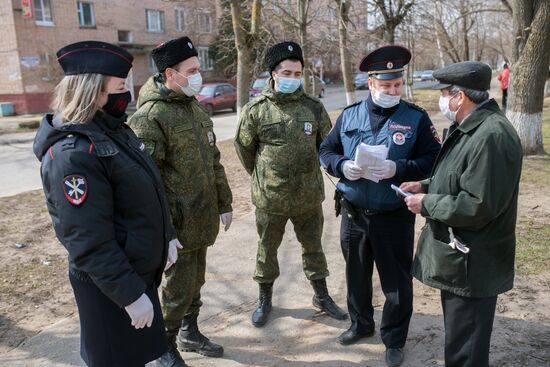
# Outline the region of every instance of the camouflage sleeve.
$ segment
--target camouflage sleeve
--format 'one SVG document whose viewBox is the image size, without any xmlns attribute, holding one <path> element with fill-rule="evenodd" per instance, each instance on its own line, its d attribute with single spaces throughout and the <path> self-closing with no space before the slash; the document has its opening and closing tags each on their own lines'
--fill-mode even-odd
<svg viewBox="0 0 550 367">
<path fill-rule="evenodd" d="M 164 166 L 164 162 L 166 154 L 167 143 L 165 135 L 160 126 L 159 122 L 148 114 L 142 114 L 138 110 L 128 122 L 128 124 L 141 141 L 144 143 L 147 150 L 161 171 Z"/>
<path fill-rule="evenodd" d="M 227 213 L 232 211 L 232 194 L 223 165 L 220 162 L 220 152 L 216 145 L 211 148 L 214 149 L 214 167 L 217 193 L 218 197 L 218 208 L 219 214 Z"/>
<path fill-rule="evenodd" d="M 257 130 L 257 126 L 255 121 L 252 117 L 249 106 L 247 104 L 243 109 L 239 118 L 239 122 L 234 144 L 237 154 L 243 166 L 250 175 L 253 173 L 258 142 Z"/>
<path fill-rule="evenodd" d="M 323 105 L 321 103 L 320 109 L 321 109 L 318 133 L 317 138 L 317 149 L 319 149 L 320 145 L 329 133 L 332 128 L 332 125 L 330 117 L 327 112 Z"/>
</svg>

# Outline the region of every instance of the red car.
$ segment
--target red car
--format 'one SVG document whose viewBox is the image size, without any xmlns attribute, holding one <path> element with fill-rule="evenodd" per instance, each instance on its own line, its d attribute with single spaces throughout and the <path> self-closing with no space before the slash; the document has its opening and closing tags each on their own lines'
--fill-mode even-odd
<svg viewBox="0 0 550 367">
<path fill-rule="evenodd" d="M 214 112 L 226 109 L 230 109 L 234 112 L 236 112 L 236 101 L 237 99 L 236 90 L 230 83 L 208 83 L 203 85 L 202 89 L 196 97 L 199 102 L 205 107 L 211 117 Z"/>
</svg>

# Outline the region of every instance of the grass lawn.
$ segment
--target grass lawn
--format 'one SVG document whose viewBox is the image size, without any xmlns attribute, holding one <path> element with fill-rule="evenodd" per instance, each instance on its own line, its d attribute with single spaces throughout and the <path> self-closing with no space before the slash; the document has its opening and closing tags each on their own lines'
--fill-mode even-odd
<svg viewBox="0 0 550 367">
<path fill-rule="evenodd" d="M 517 272 L 521 274 L 538 274 L 550 270 L 550 251 L 547 250 L 550 243 L 550 209 L 543 206 L 548 206 L 548 200 L 546 200 L 550 195 L 550 155 L 530 157 L 524 157 L 521 181 L 521 185 L 526 189 L 542 195 L 540 205 L 544 210 L 540 213 L 534 210 L 539 209 L 539 205 L 535 205 L 531 208 L 534 213 L 530 215 L 528 214 L 518 216 L 517 232 L 516 265 Z M 550 98 L 546 98 L 544 103 L 542 127 L 543 143 L 546 151 L 550 150 Z"/>
</svg>

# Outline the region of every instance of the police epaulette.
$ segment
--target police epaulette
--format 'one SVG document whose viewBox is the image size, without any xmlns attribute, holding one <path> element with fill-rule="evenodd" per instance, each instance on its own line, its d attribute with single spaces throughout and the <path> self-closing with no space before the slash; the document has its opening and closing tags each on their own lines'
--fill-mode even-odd
<svg viewBox="0 0 550 367">
<path fill-rule="evenodd" d="M 427 113 L 426 110 L 419 106 L 411 102 L 405 101 L 410 107 L 415 109 L 423 113 Z"/>
<path fill-rule="evenodd" d="M 344 110 L 345 110 L 352 107 L 359 105 L 362 101 L 357 101 L 359 102 L 356 102 L 352 104 L 345 107 Z"/>
</svg>

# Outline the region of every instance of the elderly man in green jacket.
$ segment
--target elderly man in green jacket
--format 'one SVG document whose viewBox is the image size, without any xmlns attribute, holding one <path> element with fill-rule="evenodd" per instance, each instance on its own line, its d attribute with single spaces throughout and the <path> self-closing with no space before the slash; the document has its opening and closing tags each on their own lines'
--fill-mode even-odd
<svg viewBox="0 0 550 367">
<path fill-rule="evenodd" d="M 433 73 L 441 88 L 440 110 L 452 123 L 449 135 L 444 142 L 430 178 L 424 181 L 402 183 L 401 189 L 415 194 L 405 198 L 409 210 L 426 217 L 426 224 L 420 236 L 412 272 L 417 279 L 430 286 L 440 289 L 445 328 L 445 367 L 487 367 L 489 362 L 489 349 L 497 296 L 513 288 L 517 202 L 522 160 L 521 144 L 516 132 L 487 91 L 490 87 L 491 71 L 489 66 L 479 62 L 467 61 L 448 66 Z"/>
<path fill-rule="evenodd" d="M 215 243 L 221 221 L 227 231 L 231 223 L 232 215 L 232 195 L 216 143 L 212 120 L 194 96 L 200 91 L 202 83 L 197 50 L 188 36 L 162 43 L 151 52 L 159 72 L 150 78 L 140 90 L 137 110 L 128 123 L 141 140 L 159 168 L 163 179 L 167 197 L 170 205 L 171 219 L 183 248 L 179 250 L 178 262 L 166 272 L 166 284 L 162 288 L 162 308 L 169 345 L 169 351 L 156 362 L 156 366 L 177 367 L 185 365 L 176 348 L 176 337 L 179 350 L 197 352 L 205 356 L 218 357 L 223 356 L 223 347 L 211 341 L 199 331 L 197 320 L 201 305 L 201 289 L 205 282 L 205 272 L 207 248 Z"/>
</svg>

